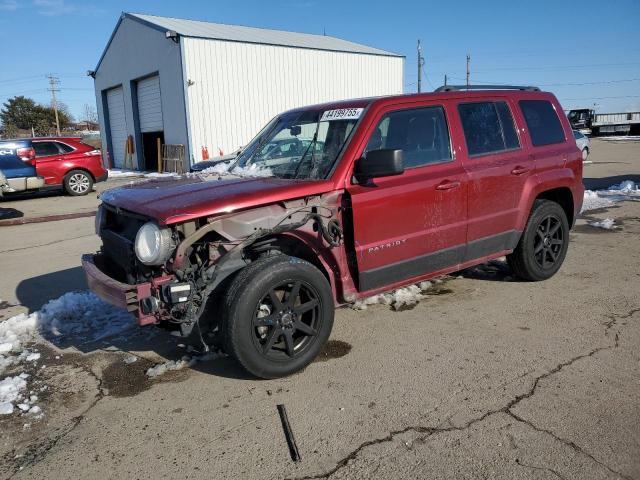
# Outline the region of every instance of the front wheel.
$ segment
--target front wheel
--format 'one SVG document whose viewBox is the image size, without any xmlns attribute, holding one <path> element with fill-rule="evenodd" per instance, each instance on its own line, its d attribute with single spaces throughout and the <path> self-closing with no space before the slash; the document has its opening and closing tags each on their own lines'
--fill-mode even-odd
<svg viewBox="0 0 640 480">
<path fill-rule="evenodd" d="M 559 269 L 563 262 L 568 248 L 569 238 L 569 225 L 564 209 L 558 204 L 549 200 L 536 200 L 524 231 L 516 248 L 506 259 L 516 275 L 523 280 L 532 281 L 539 281 L 547 279 L 554 275 Z"/>
<path fill-rule="evenodd" d="M 306 367 L 317 355 L 331 333 L 334 315 L 334 304 L 330 285 L 326 278 L 315 266 L 301 259 L 284 255 L 277 255 L 258 260 L 241 271 L 228 288 L 224 301 L 225 318 L 223 329 L 225 350 L 246 370 L 257 377 L 268 379 L 287 376 Z"/>
</svg>

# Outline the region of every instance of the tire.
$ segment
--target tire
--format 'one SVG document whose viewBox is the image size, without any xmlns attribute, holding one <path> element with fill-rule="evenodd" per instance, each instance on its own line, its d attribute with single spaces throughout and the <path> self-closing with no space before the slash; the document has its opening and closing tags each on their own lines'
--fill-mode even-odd
<svg viewBox="0 0 640 480">
<path fill-rule="evenodd" d="M 88 194 L 93 189 L 93 179 L 90 174 L 82 170 L 73 170 L 68 172 L 64 179 L 63 185 L 66 192 L 72 196 L 83 196 Z"/>
<path fill-rule="evenodd" d="M 333 324 L 335 306 L 330 285 L 326 278 L 315 266 L 301 259 L 284 255 L 279 255 L 259 259 L 242 270 L 231 283 L 225 294 L 223 303 L 224 307 L 223 339 L 225 350 L 248 372 L 257 377 L 267 379 L 287 376 L 304 368 L 315 358 L 329 337 Z M 297 287 L 297 295 L 290 297 Z"/>
<path fill-rule="evenodd" d="M 516 276 L 527 281 L 538 281 L 545 280 L 553 276 L 561 267 L 567 252 L 569 240 L 569 225 L 565 211 L 559 204 L 549 200 L 536 200 L 531 212 L 524 231 L 516 248 L 511 254 L 507 255 L 507 260 Z"/>
<path fill-rule="evenodd" d="M 589 153 L 589 149 L 586 147 L 582 149 L 582 160 L 585 161 L 587 160 Z"/>
</svg>

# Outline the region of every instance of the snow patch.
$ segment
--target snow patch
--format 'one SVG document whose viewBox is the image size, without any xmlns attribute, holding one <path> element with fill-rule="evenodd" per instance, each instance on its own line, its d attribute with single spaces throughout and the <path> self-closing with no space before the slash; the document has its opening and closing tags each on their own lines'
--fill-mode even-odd
<svg viewBox="0 0 640 480">
<path fill-rule="evenodd" d="M 6 415 L 14 412 L 14 403 L 22 399 L 22 393 L 26 388 L 27 384 L 25 374 L 12 377 L 8 377 L 0 381 L 0 414 Z"/>
<path fill-rule="evenodd" d="M 24 348 L 25 344 L 46 340 L 55 343 L 59 341 L 72 341 L 77 344 L 88 343 L 119 334 L 135 325 L 132 318 L 127 312 L 105 303 L 92 293 L 86 291 L 68 293 L 44 305 L 41 310 L 28 315 L 23 313 L 0 322 L 0 375 L 8 368 L 27 362 L 34 363 L 41 359 L 41 353 L 32 347 Z M 27 386 L 27 374 L 23 373 L 17 376 L 4 378 L 0 384 L 0 413 L 7 414 L 13 413 L 16 406 L 22 412 L 35 415 L 38 419 L 42 412 L 39 406 L 33 405 L 39 398 L 35 395 L 23 398 L 22 392 Z"/>
<path fill-rule="evenodd" d="M 615 220 L 611 218 L 605 218 L 607 219 L 596 221 L 592 221 L 588 222 L 588 225 L 595 227 L 609 230 L 613 230 L 619 228 L 616 224 L 615 226 Z"/>
<path fill-rule="evenodd" d="M 260 166 L 256 164 L 251 164 L 248 166 L 243 167 L 237 166 L 233 167 L 234 163 L 235 162 L 231 161 L 217 164 L 201 171 L 196 174 L 199 175 L 217 175 L 221 176 L 228 175 L 236 175 L 242 177 L 270 177 L 274 175 L 270 168 Z"/>
<path fill-rule="evenodd" d="M 224 353 L 212 351 L 199 356 L 190 356 L 186 355 L 178 360 L 169 360 L 163 363 L 157 364 L 147 370 L 146 375 L 151 378 L 156 378 L 170 371 L 180 370 L 194 366 L 197 363 L 215 360 L 226 356 Z"/>
<path fill-rule="evenodd" d="M 391 306 L 394 310 L 398 310 L 415 305 L 426 296 L 428 292 L 435 284 L 442 283 L 442 280 L 438 279 L 432 281 L 426 281 L 400 288 L 392 291 L 371 296 L 354 302 L 350 307 L 356 310 L 366 310 L 370 305 L 379 304 Z"/>
<path fill-rule="evenodd" d="M 159 178 L 172 177 L 179 176 L 179 174 L 172 172 L 149 172 L 130 170 L 112 169 L 108 169 L 108 179 L 119 178 L 141 177 L 152 178 Z"/>
<path fill-rule="evenodd" d="M 581 212 L 602 208 L 609 207 L 620 201 L 640 199 L 640 185 L 631 180 L 623 180 L 620 184 L 612 185 L 608 189 L 600 190 L 585 190 Z"/>
</svg>

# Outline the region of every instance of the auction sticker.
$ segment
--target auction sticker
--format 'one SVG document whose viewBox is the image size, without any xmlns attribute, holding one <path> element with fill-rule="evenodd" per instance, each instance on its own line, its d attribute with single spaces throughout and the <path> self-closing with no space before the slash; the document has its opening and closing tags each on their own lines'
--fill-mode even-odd
<svg viewBox="0 0 640 480">
<path fill-rule="evenodd" d="M 342 109 L 338 109 L 326 111 L 322 113 L 321 121 L 351 120 L 358 119 L 361 115 L 364 109 L 362 108 L 346 108 Z"/>
</svg>

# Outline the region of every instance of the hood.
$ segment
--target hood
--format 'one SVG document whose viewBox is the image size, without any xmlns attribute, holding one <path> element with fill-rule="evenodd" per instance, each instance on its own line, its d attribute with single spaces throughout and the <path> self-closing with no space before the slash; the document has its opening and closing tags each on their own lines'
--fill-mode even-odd
<svg viewBox="0 0 640 480">
<path fill-rule="evenodd" d="M 99 195 L 102 201 L 112 206 L 153 218 L 160 224 L 172 224 L 195 218 L 230 212 L 247 208 L 323 193 L 331 189 L 330 182 L 324 181 L 309 181 L 281 179 L 275 177 L 241 178 L 232 176 L 212 177 L 189 176 L 176 178 L 161 178 L 132 184 L 108 190 Z"/>
</svg>

